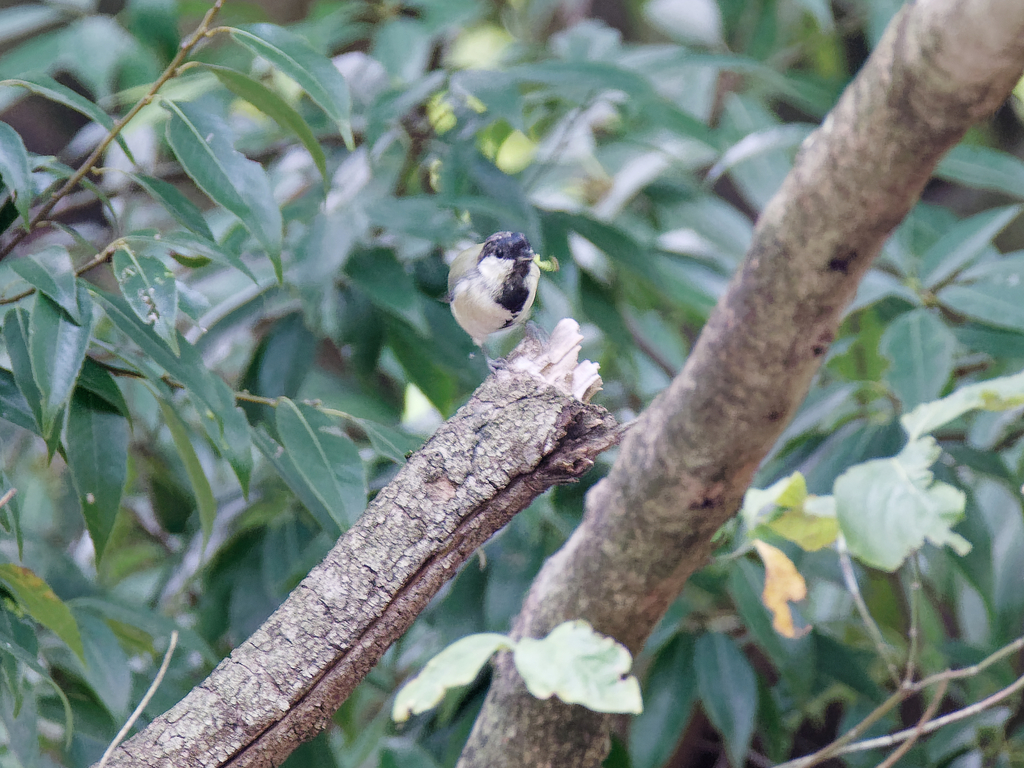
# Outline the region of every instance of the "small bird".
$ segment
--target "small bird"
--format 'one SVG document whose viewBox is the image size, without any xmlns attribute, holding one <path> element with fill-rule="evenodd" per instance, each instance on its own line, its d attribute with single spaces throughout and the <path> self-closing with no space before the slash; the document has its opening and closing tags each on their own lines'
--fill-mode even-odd
<svg viewBox="0 0 1024 768">
<path fill-rule="evenodd" d="M 493 234 L 484 241 L 461 252 L 451 264 L 448 281 L 449 298 L 452 312 L 457 322 L 480 347 L 491 333 L 525 320 L 535 299 L 540 274 L 539 259 L 523 234 L 505 231 Z"/>
</svg>

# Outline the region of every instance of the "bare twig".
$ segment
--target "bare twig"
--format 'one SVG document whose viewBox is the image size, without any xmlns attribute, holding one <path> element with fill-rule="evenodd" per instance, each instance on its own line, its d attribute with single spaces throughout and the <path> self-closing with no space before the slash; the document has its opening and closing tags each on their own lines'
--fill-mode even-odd
<svg viewBox="0 0 1024 768">
<path fill-rule="evenodd" d="M 1024 648 L 1024 637 L 1020 637 L 999 649 L 977 664 L 968 667 L 937 673 L 912 684 L 904 685 L 874 710 L 859 724 L 835 741 L 812 754 L 780 764 L 777 768 L 809 768 L 829 758 L 848 753 L 892 746 L 913 736 L 915 739 L 932 732 L 945 725 L 969 717 L 1002 700 L 1024 686 L 1024 675 L 1010 686 L 978 703 L 920 726 L 920 734 L 917 727 L 874 739 L 853 743 L 857 737 L 884 715 L 912 694 L 937 684 L 944 691 L 949 682 L 977 675 L 991 665 Z"/>
<path fill-rule="evenodd" d="M 983 700 L 974 704 L 934 720 L 921 727 L 918 734 L 918 727 L 906 729 L 886 736 L 854 743 L 837 750 L 832 754 L 839 755 L 865 751 L 892 746 L 913 737 L 929 734 L 945 726 L 971 717 L 1000 702 L 1024 688 L 1024 675 L 1012 684 Z"/>
<path fill-rule="evenodd" d="M 106 137 L 102 140 L 76 171 L 49 199 L 34 215 L 27 229 L 19 229 L 12 239 L 0 251 L 0 261 L 4 258 L 44 219 L 48 216 L 59 201 L 76 187 L 94 167 L 107 149 L 124 128 L 143 108 L 151 103 L 155 95 L 165 83 L 177 75 L 180 66 L 198 42 L 207 35 L 211 23 L 223 4 L 224 0 L 215 0 L 192 35 L 183 41 L 177 53 L 168 66 L 147 92 L 123 117 L 116 121 Z"/>
<path fill-rule="evenodd" d="M 903 681 L 904 686 L 911 684 L 914 677 L 917 660 L 917 656 L 919 645 L 920 598 L 921 586 L 920 571 L 915 553 L 909 560 L 911 575 L 911 581 L 909 587 L 909 597 L 911 617 L 908 633 L 909 645 Z"/>
<path fill-rule="evenodd" d="M 894 684 L 900 685 L 901 681 L 899 672 L 891 657 L 890 648 L 884 639 L 879 628 L 871 616 L 859 588 L 851 559 L 843 536 L 839 534 L 836 543 L 839 560 L 845 583 L 854 601 L 865 627 L 875 644 L 879 654 L 886 664 L 891 678 Z"/>
<path fill-rule="evenodd" d="M 105 751 L 97 765 L 97 768 L 103 768 L 111 755 L 116 748 L 125 737 L 146 707 L 162 682 L 167 670 L 178 640 L 178 633 L 175 629 L 171 634 L 169 645 L 157 674 L 146 693 L 136 708 Z"/>
<path fill-rule="evenodd" d="M 948 684 L 948 680 L 943 680 L 926 710 L 921 717 L 912 735 L 876 768 L 892 768 L 912 747 L 923 733 L 926 725 L 934 716 L 944 696 Z"/>
</svg>

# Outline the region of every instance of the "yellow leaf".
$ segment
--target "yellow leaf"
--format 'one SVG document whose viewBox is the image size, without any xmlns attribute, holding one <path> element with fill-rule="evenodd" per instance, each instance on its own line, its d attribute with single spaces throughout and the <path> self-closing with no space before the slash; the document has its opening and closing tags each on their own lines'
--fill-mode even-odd
<svg viewBox="0 0 1024 768">
<path fill-rule="evenodd" d="M 794 638 L 808 631 L 809 627 L 799 633 L 795 630 L 789 603 L 804 599 L 807 593 L 805 581 L 788 557 L 780 550 L 760 540 L 754 540 L 753 544 L 765 565 L 766 573 L 762 600 L 764 604 L 773 614 L 773 627 L 780 634 L 789 638 Z"/>
<path fill-rule="evenodd" d="M 838 520 L 833 516 L 822 516 L 811 514 L 802 509 L 790 509 L 777 518 L 768 523 L 768 527 L 777 534 L 795 543 L 806 551 L 816 551 L 833 543 L 838 535 L 839 529 Z"/>
</svg>

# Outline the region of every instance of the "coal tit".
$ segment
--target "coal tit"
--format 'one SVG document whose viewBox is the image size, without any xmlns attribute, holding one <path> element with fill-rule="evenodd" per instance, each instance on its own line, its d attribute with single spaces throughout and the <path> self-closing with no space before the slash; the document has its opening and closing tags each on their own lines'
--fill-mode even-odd
<svg viewBox="0 0 1024 768">
<path fill-rule="evenodd" d="M 456 320 L 478 346 L 482 346 L 487 337 L 494 332 L 525 320 L 534 301 L 540 275 L 539 260 L 523 233 L 507 232 L 494 233 L 484 241 L 461 252 L 452 263 L 449 270 L 448 287 L 451 310 Z"/>
</svg>

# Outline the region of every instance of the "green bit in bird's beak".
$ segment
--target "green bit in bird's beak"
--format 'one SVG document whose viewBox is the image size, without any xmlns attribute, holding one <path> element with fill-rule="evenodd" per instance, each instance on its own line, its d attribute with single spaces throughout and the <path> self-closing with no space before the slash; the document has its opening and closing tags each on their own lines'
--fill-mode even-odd
<svg viewBox="0 0 1024 768">
<path fill-rule="evenodd" d="M 553 256 L 548 259 L 543 259 L 538 255 L 535 254 L 533 260 L 542 271 L 547 272 L 557 272 L 559 269 L 559 263 L 556 257 Z"/>
</svg>

